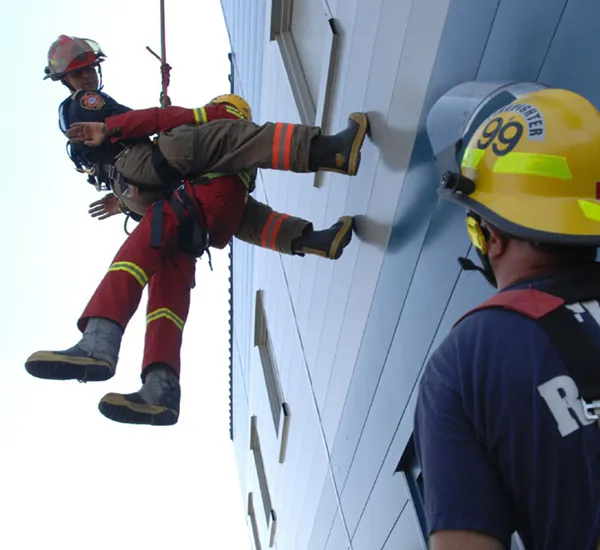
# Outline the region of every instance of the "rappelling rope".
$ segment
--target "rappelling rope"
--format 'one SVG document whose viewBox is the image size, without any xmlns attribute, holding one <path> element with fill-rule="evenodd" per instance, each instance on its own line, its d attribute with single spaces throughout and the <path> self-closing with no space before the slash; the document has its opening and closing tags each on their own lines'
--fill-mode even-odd
<svg viewBox="0 0 600 550">
<path fill-rule="evenodd" d="M 170 73 L 171 67 L 166 60 L 166 38 L 165 13 L 164 0 L 160 0 L 160 7 L 161 29 L 161 55 L 156 54 L 151 48 L 147 46 L 146 49 L 161 62 L 161 87 L 162 89 L 160 97 L 160 103 L 161 107 L 166 107 L 172 104 L 167 93 L 167 91 L 170 81 Z"/>
<path fill-rule="evenodd" d="M 149 52 L 161 62 L 161 85 L 160 104 L 162 108 L 172 105 L 167 92 L 170 81 L 170 74 L 171 66 L 166 62 L 165 15 L 164 0 L 160 0 L 160 6 L 161 30 L 161 57 L 157 54 L 148 46 L 145 47 Z M 127 213 L 124 224 L 124 230 L 127 235 L 131 235 L 131 233 L 128 229 L 128 222 L 131 216 Z"/>
</svg>

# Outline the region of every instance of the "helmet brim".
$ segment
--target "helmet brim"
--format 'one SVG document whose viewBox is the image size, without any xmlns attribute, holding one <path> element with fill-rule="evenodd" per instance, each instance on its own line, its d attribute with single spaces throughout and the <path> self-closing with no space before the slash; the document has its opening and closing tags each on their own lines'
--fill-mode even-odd
<svg viewBox="0 0 600 550">
<path fill-rule="evenodd" d="M 551 244 L 600 247 L 600 200 L 581 199 L 574 197 L 537 197 L 534 201 L 522 196 L 500 195 L 478 191 L 469 196 L 458 194 L 446 189 L 440 188 L 438 192 L 440 196 L 462 205 L 476 213 L 483 219 L 507 234 L 528 241 Z"/>
<path fill-rule="evenodd" d="M 59 73 L 51 73 L 44 76 L 43 79 L 44 80 L 50 79 L 54 81 L 59 81 L 61 80 L 70 73 L 76 71 L 89 67 L 97 67 L 105 60 L 103 56 L 92 63 L 75 68 L 68 71 L 64 71 Z"/>
</svg>

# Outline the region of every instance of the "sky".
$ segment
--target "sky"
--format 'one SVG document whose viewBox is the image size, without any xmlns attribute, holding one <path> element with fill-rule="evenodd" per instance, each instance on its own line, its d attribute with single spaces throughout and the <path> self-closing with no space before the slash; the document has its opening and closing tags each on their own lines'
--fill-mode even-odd
<svg viewBox="0 0 600 550">
<path fill-rule="evenodd" d="M 80 336 L 75 323 L 125 237 L 122 215 L 102 221 L 88 217 L 88 204 L 102 196 L 74 168 L 65 151 L 65 139 L 58 129 L 57 108 L 68 92 L 60 83 L 42 80 L 48 47 L 61 33 L 97 40 L 108 57 L 103 64 L 104 90 L 121 103 L 136 108 L 158 106 L 160 90 L 160 64 L 145 48 L 160 52 L 159 0 L 138 0 L 91 2 L 68 0 L 18 0 L 3 6 L 0 41 L 3 53 L 0 91 L 3 128 L 1 139 L 3 200 L 0 235 L 4 269 L 0 270 L 0 348 L 4 354 L 0 368 L 0 549 L 120 550 L 132 548 L 186 550 L 214 547 L 241 550 L 251 547 L 228 425 L 228 252 L 214 251 L 212 273 L 204 259 L 199 262 L 182 352 L 182 397 L 180 422 L 175 426 L 164 428 L 115 424 L 97 411 L 98 400 L 109 391 L 129 393 L 139 388 L 146 294 L 126 333 L 115 378 L 103 383 L 60 382 L 32 378 L 23 367 L 28 355 L 40 349 L 63 350 L 75 344 Z M 229 44 L 219 0 L 166 1 L 167 59 L 172 66 L 169 94 L 174 105 L 200 107 L 216 95 L 229 92 Z"/>
</svg>

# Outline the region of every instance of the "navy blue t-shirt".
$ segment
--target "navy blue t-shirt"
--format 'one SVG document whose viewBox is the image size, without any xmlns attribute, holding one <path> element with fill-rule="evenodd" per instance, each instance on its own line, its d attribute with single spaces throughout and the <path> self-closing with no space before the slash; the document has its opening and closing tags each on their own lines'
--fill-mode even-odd
<svg viewBox="0 0 600 550">
<path fill-rule="evenodd" d="M 108 117 L 128 112 L 130 108 L 120 104 L 111 97 L 103 92 L 79 90 L 64 100 L 59 107 L 59 125 L 62 132 L 66 134 L 66 130 L 75 122 L 103 122 Z M 126 140 L 114 144 L 107 139 L 98 147 L 87 146 L 82 143 L 71 143 L 71 156 L 74 161 L 79 162 L 90 169 L 94 164 L 113 164 L 115 156 L 123 150 Z"/>
<path fill-rule="evenodd" d="M 424 499 L 429 533 L 439 530 L 465 530 L 482 532 L 499 539 L 509 548 L 511 534 L 517 530 L 527 549 L 596 550 L 600 533 L 600 427 L 584 417 L 576 386 L 559 354 L 536 321 L 507 310 L 488 309 L 473 313 L 455 328 L 431 357 L 421 379 L 415 419 L 415 442 L 423 473 Z M 568 306 L 575 317 L 600 341 L 600 302 L 596 300 Z M 600 277 L 599 263 L 547 277 L 525 281 L 510 288 L 540 287 L 546 281 L 569 277 Z"/>
</svg>

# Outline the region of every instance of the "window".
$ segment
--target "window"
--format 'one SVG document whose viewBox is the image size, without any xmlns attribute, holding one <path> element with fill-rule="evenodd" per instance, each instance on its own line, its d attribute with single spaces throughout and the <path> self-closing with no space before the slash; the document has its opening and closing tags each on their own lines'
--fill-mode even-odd
<svg viewBox="0 0 600 550">
<path fill-rule="evenodd" d="M 260 442 L 257 429 L 257 416 L 251 416 L 251 429 L 250 448 L 253 452 L 255 460 L 257 475 L 263 503 L 266 522 L 268 526 L 271 519 L 271 512 L 272 508 L 271 501 L 262 454 L 260 446 Z"/>
<path fill-rule="evenodd" d="M 267 481 L 266 473 L 263 460 L 257 428 L 257 416 L 251 416 L 251 430 L 250 447 L 254 455 L 258 480 L 262 498 L 266 522 L 271 529 L 269 543 L 269 547 L 273 547 L 275 543 L 275 539 L 277 526 L 277 516 L 272 507 L 270 494 Z M 253 531 L 256 525 L 253 503 L 250 498 L 253 493 L 249 493 L 249 510 L 248 514 L 254 518 Z M 258 531 L 254 534 L 255 542 L 258 541 Z M 252 504 L 252 514 L 249 513 Z M 260 547 L 258 543 L 257 549 Z"/>
<path fill-rule="evenodd" d="M 279 379 L 278 371 L 269 334 L 264 307 L 262 290 L 258 290 L 256 294 L 255 323 L 255 344 L 259 349 L 260 357 L 269 401 L 274 425 L 276 433 L 279 434 L 279 430 L 282 416 L 283 414 L 283 426 L 281 432 L 281 446 L 279 460 L 280 464 L 284 461 L 286 452 L 290 418 L 290 412 L 289 405 L 284 402 L 283 394 Z"/>
<path fill-rule="evenodd" d="M 329 109 L 333 88 L 335 67 L 338 50 L 338 35 L 335 29 L 334 21 L 325 0 L 272 0 L 271 25 L 271 39 L 278 43 L 284 65 L 292 90 L 297 108 L 303 124 L 322 126 L 326 132 Z"/>
<path fill-rule="evenodd" d="M 273 420 L 275 427 L 276 433 L 279 433 L 279 428 L 283 399 L 283 394 L 280 383 L 272 345 L 268 329 L 261 290 L 257 290 L 256 295 L 255 324 L 255 344 L 259 349 L 260 357 L 266 384 Z"/>
</svg>

